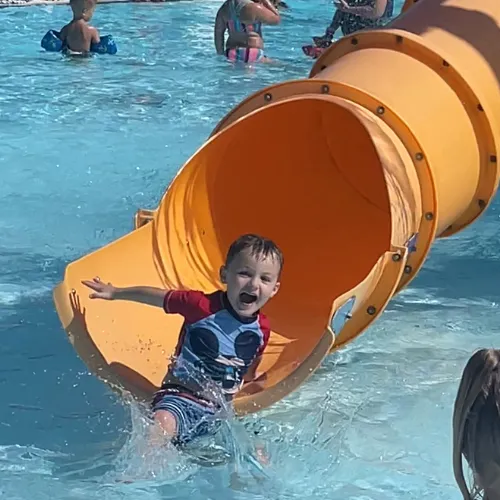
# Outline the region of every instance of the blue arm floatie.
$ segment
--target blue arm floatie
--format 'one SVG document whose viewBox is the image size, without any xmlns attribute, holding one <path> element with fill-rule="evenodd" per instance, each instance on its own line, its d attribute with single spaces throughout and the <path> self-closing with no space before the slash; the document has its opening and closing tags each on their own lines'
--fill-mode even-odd
<svg viewBox="0 0 500 500">
<path fill-rule="evenodd" d="M 51 52 L 57 52 L 61 51 L 63 47 L 63 43 L 60 39 L 60 32 L 53 30 L 49 30 L 41 40 L 41 45 L 44 50 Z"/>
<path fill-rule="evenodd" d="M 45 35 L 41 41 L 41 47 L 47 51 L 52 52 L 58 52 L 64 49 L 63 43 L 60 38 L 60 32 L 53 30 L 49 30 Z M 111 35 L 101 36 L 99 43 L 94 43 L 91 45 L 90 52 L 94 52 L 100 54 L 110 54 L 112 55 L 117 53 L 117 47 Z"/>
<path fill-rule="evenodd" d="M 95 52 L 101 54 L 107 54 L 114 55 L 117 51 L 117 47 L 111 35 L 108 35 L 100 37 L 100 42 L 92 44 L 90 50 L 91 52 Z"/>
</svg>

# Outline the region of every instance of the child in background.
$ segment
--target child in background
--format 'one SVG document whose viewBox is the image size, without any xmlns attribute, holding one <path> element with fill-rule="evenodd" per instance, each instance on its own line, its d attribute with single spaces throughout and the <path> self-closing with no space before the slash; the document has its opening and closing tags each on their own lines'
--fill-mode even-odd
<svg viewBox="0 0 500 500">
<path fill-rule="evenodd" d="M 72 52 L 86 54 L 90 52 L 92 44 L 97 44 L 101 41 L 98 30 L 88 24 L 92 17 L 96 6 L 97 0 L 70 0 L 70 5 L 73 12 L 73 20 L 62 28 L 60 34 L 60 38 L 64 46 Z"/>
<path fill-rule="evenodd" d="M 481 349 L 472 355 L 463 372 L 455 402 L 453 418 L 453 468 L 456 481 L 463 496 L 464 500 L 474 500 L 480 498 L 484 500 L 496 500 L 500 498 L 500 350 L 494 349 Z M 462 456 L 466 459 L 473 473 L 473 484 L 469 490 L 464 476 Z"/>
<path fill-rule="evenodd" d="M 233 62 L 239 61 L 247 63 L 264 62 L 271 62 L 264 54 L 264 43 L 262 35 L 262 24 L 276 25 L 281 22 L 280 12 L 271 0 L 226 0 L 219 9 L 216 16 L 214 27 L 214 41 L 217 54 L 225 55 L 227 59 Z M 228 30 L 228 38 L 225 42 L 225 34 Z"/>
<path fill-rule="evenodd" d="M 143 286 L 118 288 L 97 278 L 82 283 L 93 290 L 89 298 L 111 300 L 128 300 L 163 308 L 166 314 L 180 314 L 185 318 L 174 357 L 160 390 L 155 394 L 152 404 L 155 425 L 153 435 L 156 444 L 162 444 L 167 440 L 177 445 L 186 444 L 197 437 L 212 434 L 218 429 L 217 414 L 221 407 L 221 403 L 207 385 L 213 384 L 229 404 L 241 388 L 244 382 L 258 378 L 256 370 L 270 335 L 270 326 L 267 318 L 260 310 L 278 291 L 280 285 L 279 280 L 283 264 L 282 252 L 273 241 L 253 234 L 242 236 L 232 243 L 228 251 L 225 263 L 220 270 L 220 279 L 226 286 L 226 291 L 219 290 L 208 294 L 200 291 L 188 290 L 166 290 L 159 288 Z"/>
</svg>

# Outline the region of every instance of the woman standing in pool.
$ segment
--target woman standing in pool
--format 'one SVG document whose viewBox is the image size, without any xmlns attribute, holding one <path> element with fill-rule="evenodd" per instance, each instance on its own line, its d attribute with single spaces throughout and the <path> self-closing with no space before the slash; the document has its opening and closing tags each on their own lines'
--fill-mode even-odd
<svg viewBox="0 0 500 500">
<path fill-rule="evenodd" d="M 280 23 L 281 19 L 279 12 L 270 0 L 226 0 L 217 13 L 214 30 L 214 41 L 217 54 L 224 55 L 231 61 L 240 61 L 248 63 L 259 62 L 264 62 L 268 60 L 264 54 L 264 43 L 262 37 L 262 24 L 276 25 Z M 230 34 L 226 43 L 224 36 L 227 29 Z"/>
<path fill-rule="evenodd" d="M 500 350 L 494 349 L 481 349 L 470 358 L 463 372 L 454 407 L 453 420 L 453 468 L 456 481 L 463 496 L 464 500 L 500 500 Z M 472 472 L 472 486 L 468 488 L 464 475 L 462 460 L 464 456 Z"/>
<path fill-rule="evenodd" d="M 327 48 L 331 45 L 336 31 L 340 28 L 343 36 L 365 29 L 372 29 L 383 26 L 393 16 L 394 4 L 394 0 L 349 0 L 349 4 L 346 0 L 335 1 L 336 10 L 330 24 L 327 28 L 323 36 L 317 36 L 313 37 L 314 45 L 303 46 L 303 51 L 306 55 L 316 58 Z"/>
</svg>

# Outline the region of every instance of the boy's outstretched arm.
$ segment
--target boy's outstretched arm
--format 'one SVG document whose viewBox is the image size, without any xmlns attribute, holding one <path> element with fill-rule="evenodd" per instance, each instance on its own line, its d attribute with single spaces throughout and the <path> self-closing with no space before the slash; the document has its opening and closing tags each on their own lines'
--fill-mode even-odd
<svg viewBox="0 0 500 500">
<path fill-rule="evenodd" d="M 84 280 L 81 282 L 95 292 L 88 295 L 92 299 L 117 300 L 126 300 L 145 304 L 158 307 L 163 307 L 165 297 L 167 290 L 159 288 L 146 286 L 139 286 L 119 288 L 114 286 L 110 283 L 103 283 L 98 276 L 91 280 Z"/>
</svg>

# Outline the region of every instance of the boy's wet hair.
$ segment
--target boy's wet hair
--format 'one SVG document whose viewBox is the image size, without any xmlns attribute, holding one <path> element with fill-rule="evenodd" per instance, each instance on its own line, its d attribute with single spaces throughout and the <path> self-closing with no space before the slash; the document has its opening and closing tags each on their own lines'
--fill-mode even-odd
<svg viewBox="0 0 500 500">
<path fill-rule="evenodd" d="M 97 0 L 70 0 L 70 6 L 72 10 L 75 15 L 80 15 L 89 14 L 94 11 L 97 4 Z"/>
<path fill-rule="evenodd" d="M 228 251 L 226 258 L 226 267 L 230 264 L 235 257 L 243 251 L 249 249 L 251 255 L 265 258 L 270 257 L 278 261 L 280 268 L 280 273 L 283 267 L 284 261 L 283 254 L 279 247 L 271 240 L 267 238 L 254 234 L 246 234 L 241 236 L 232 243 Z"/>
<path fill-rule="evenodd" d="M 70 0 L 70 6 L 77 6 L 83 9 L 88 10 L 93 9 L 95 8 L 97 4 L 97 0 Z"/>
</svg>

